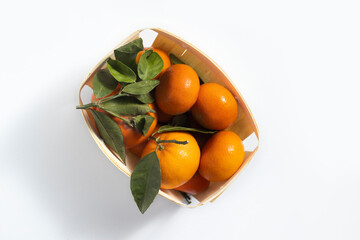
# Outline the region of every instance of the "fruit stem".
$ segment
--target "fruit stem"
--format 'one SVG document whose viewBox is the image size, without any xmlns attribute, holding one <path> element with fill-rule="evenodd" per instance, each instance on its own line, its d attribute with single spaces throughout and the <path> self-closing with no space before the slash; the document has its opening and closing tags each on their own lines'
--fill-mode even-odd
<svg viewBox="0 0 360 240">
<path fill-rule="evenodd" d="M 149 137 L 154 140 L 157 144 L 157 147 L 155 147 L 161 151 L 164 150 L 165 147 L 160 143 L 172 143 L 184 145 L 188 144 L 188 140 L 184 141 L 178 141 L 174 139 L 172 140 L 160 140 L 160 137 L 155 138 L 154 136 Z"/>
<path fill-rule="evenodd" d="M 191 204 L 191 200 L 190 196 L 186 193 L 181 191 L 179 191 L 183 196 L 187 203 L 187 204 Z"/>
<path fill-rule="evenodd" d="M 118 118 L 122 120 L 131 127 L 134 127 L 133 123 L 132 122 L 132 121 L 117 114 L 107 110 L 103 109 L 101 110 L 103 110 Z"/>
<path fill-rule="evenodd" d="M 105 98 L 103 98 L 97 101 L 100 102 L 104 102 L 112 100 L 121 96 L 126 96 L 126 95 L 122 93 L 122 89 L 119 93 Z"/>
<path fill-rule="evenodd" d="M 157 148 L 161 151 L 163 151 L 165 147 L 163 145 L 159 144 L 157 144 L 157 147 L 155 148 Z"/>
<path fill-rule="evenodd" d="M 157 140 L 158 145 L 160 143 L 174 143 L 184 145 L 188 144 L 188 141 L 187 140 L 185 141 L 169 140 Z"/>
<path fill-rule="evenodd" d="M 76 106 L 76 109 L 87 109 L 91 107 L 96 107 L 101 109 L 122 120 L 128 125 L 131 127 L 135 127 L 134 126 L 133 122 L 129 119 L 123 117 L 117 114 L 110 111 L 104 109 L 100 107 L 97 103 L 98 102 L 93 102 L 95 103 L 84 104 L 86 105 L 80 105 Z"/>
<path fill-rule="evenodd" d="M 90 104 L 80 105 L 76 106 L 76 109 L 87 109 L 91 107 L 96 107 L 97 105 L 93 103 L 88 103 Z"/>
</svg>

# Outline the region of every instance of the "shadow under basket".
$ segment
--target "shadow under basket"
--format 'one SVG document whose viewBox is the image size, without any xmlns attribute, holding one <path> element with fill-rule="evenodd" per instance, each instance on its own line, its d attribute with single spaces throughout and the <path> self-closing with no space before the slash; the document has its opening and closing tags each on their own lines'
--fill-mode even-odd
<svg viewBox="0 0 360 240">
<path fill-rule="evenodd" d="M 239 91 L 220 67 L 204 53 L 189 43 L 170 33 L 158 28 L 152 29 L 144 29 L 136 31 L 128 37 L 103 58 L 91 71 L 82 83 L 79 92 L 79 104 L 90 102 L 90 97 L 92 93 L 92 81 L 94 76 L 98 70 L 106 67 L 106 60 L 111 57 L 114 57 L 113 50 L 142 36 L 144 42 L 144 46 L 157 48 L 161 49 L 169 54 L 173 54 L 186 64 L 190 66 L 197 72 L 199 76 L 205 83 L 210 82 L 217 83 L 227 88 L 234 96 L 238 103 L 239 109 L 237 119 L 233 125 L 227 129 L 236 133 L 243 141 L 246 153 L 244 161 L 236 173 L 227 181 L 211 183 L 208 189 L 203 192 L 192 197 L 192 204 L 187 204 L 182 194 L 175 190 L 160 190 L 158 194 L 180 205 L 187 207 L 193 207 L 200 206 L 208 202 L 212 202 L 217 199 L 236 178 L 250 161 L 254 155 L 258 148 L 259 139 L 258 128 L 249 108 L 245 102 Z M 127 150 L 126 157 L 127 167 L 119 160 L 119 156 L 113 151 L 107 147 L 90 123 L 91 116 L 89 110 L 81 110 L 88 128 L 93 138 L 100 148 L 112 163 L 125 174 L 130 176 L 139 159 L 139 158 Z"/>
</svg>

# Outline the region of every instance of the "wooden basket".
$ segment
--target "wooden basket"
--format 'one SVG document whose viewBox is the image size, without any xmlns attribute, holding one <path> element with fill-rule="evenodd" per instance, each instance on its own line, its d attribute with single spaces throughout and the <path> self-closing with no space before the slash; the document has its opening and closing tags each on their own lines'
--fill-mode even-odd
<svg viewBox="0 0 360 240">
<path fill-rule="evenodd" d="M 229 129 L 238 134 L 243 141 L 251 135 L 256 141 L 250 152 L 245 148 L 246 152 L 244 161 L 238 171 L 229 179 L 223 182 L 211 183 L 207 190 L 195 196 L 197 203 L 190 205 L 186 204 L 182 195 L 177 190 L 160 190 L 159 194 L 164 197 L 180 205 L 188 207 L 194 207 L 202 205 L 210 201 L 214 201 L 235 179 L 250 161 L 254 155 L 258 148 L 258 128 L 249 108 L 245 102 L 239 91 L 220 67 L 204 53 L 189 43 L 170 33 L 158 28 L 153 29 L 144 29 L 136 31 L 128 37 L 104 57 L 91 71 L 82 83 L 79 92 L 79 104 L 83 104 L 82 95 L 83 88 L 86 86 L 92 87 L 92 81 L 94 76 L 98 70 L 106 67 L 106 60 L 110 57 L 114 57 L 113 50 L 121 46 L 138 38 L 145 31 L 152 31 L 153 34 L 157 35 L 152 44 L 153 47 L 161 49 L 170 54 L 171 53 L 190 66 L 196 71 L 201 79 L 205 82 L 213 82 L 218 83 L 226 87 L 235 97 L 238 103 L 239 110 L 237 120 Z M 118 155 L 107 147 L 97 133 L 91 126 L 90 121 L 91 116 L 88 110 L 81 110 L 88 128 L 92 136 L 100 148 L 112 163 L 125 174 L 130 176 L 139 159 L 133 154 L 127 151 L 127 167 L 120 161 Z"/>
</svg>

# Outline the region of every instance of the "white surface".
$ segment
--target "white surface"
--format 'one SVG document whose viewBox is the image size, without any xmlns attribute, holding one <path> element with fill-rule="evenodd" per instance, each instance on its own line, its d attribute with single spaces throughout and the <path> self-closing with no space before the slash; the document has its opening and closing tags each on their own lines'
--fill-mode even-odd
<svg viewBox="0 0 360 240">
<path fill-rule="evenodd" d="M 0 66 L 2 108 L 0 118 L 0 239 L 171 239 L 264 239 L 360 239 L 360 215 L 359 100 L 360 60 L 359 1 L 278 1 L 248 1 L 244 3 L 226 1 L 199 3 L 195 1 L 127 1 L 63 1 L 56 3 L 48 1 L 4 1 L 0 3 Z M 229 189 L 214 203 L 194 209 L 182 208 L 159 196 L 144 216 L 140 214 L 132 198 L 129 188 L 129 179 L 112 165 L 92 140 L 79 111 L 75 110 L 78 87 L 91 68 L 114 46 L 134 31 L 146 27 L 161 27 L 194 44 L 215 60 L 234 80 L 251 108 L 260 129 L 260 149 L 248 167 Z"/>
</svg>

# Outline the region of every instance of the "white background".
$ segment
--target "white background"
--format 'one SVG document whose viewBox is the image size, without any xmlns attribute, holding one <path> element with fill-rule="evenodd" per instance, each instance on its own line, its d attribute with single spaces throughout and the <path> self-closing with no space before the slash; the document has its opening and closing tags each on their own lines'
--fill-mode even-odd
<svg viewBox="0 0 360 240">
<path fill-rule="evenodd" d="M 360 21 L 358 1 L 278 1 L 161 1 L 1 1 L 0 6 L 0 88 L 1 96 L 0 131 L 0 239 L 324 239 L 360 239 L 360 172 L 359 141 Z M 131 33 L 143 27 L 160 27 L 181 37 L 204 51 L 226 71 L 239 88 L 250 107 L 258 124 L 260 132 L 260 149 L 250 164 L 235 182 L 214 203 L 193 209 L 182 208 L 159 195 L 144 216 L 140 214 L 129 190 L 129 179 L 111 164 L 92 139 L 79 111 L 75 109 L 78 87 L 89 71 L 106 53 Z"/>
</svg>

